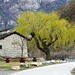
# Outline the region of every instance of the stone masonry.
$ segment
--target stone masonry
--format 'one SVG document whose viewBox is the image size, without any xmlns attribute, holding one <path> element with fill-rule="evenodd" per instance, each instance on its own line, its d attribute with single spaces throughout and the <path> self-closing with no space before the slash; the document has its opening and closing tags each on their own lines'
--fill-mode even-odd
<svg viewBox="0 0 75 75">
<path fill-rule="evenodd" d="M 13 34 L 5 38 L 0 40 L 0 44 L 2 47 L 2 49 L 0 49 L 0 54 L 1 56 L 14 57 L 21 57 L 22 53 L 22 47 L 24 49 L 23 52 L 23 57 L 28 57 L 27 48 L 27 40 L 24 38 L 16 34 Z"/>
</svg>

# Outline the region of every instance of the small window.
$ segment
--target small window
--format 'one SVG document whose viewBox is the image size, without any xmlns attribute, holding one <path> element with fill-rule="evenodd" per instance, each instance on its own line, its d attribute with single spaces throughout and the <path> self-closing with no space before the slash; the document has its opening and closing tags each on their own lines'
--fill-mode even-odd
<svg viewBox="0 0 75 75">
<path fill-rule="evenodd" d="M 2 49 L 2 45 L 0 45 L 0 49 Z"/>
</svg>

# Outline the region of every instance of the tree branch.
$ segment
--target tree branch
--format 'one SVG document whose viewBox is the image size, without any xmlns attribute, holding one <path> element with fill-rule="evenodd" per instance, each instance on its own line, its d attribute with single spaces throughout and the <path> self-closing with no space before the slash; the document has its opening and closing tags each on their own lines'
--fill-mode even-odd
<svg viewBox="0 0 75 75">
<path fill-rule="evenodd" d="M 46 46 L 46 40 L 45 42 L 46 38 L 43 38 L 42 41 L 40 36 L 38 36 L 40 41 L 41 42 L 43 47 Z"/>
<path fill-rule="evenodd" d="M 51 41 L 47 44 L 48 47 L 52 44 L 58 39 L 57 34 L 56 37 L 54 41 Z M 52 40 L 52 37 L 50 35 L 51 39 Z"/>
<path fill-rule="evenodd" d="M 40 47 L 39 41 L 35 36 L 34 38 L 37 45 L 37 48 L 46 53 L 48 52 L 43 48 Z"/>
</svg>

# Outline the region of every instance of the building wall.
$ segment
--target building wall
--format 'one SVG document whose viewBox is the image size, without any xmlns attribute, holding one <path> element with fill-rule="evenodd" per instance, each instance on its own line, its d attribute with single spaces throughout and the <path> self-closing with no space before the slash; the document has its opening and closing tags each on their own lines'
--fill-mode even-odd
<svg viewBox="0 0 75 75">
<path fill-rule="evenodd" d="M 23 46 L 23 49 L 24 49 L 23 52 L 23 57 L 28 57 L 27 48 L 27 41 L 23 38 L 17 35 L 17 34 L 13 34 L 9 36 L 4 39 L 0 40 L 0 45 L 2 45 L 2 49 L 0 49 L 0 55 L 2 56 L 15 57 L 21 57 L 21 52 L 22 52 L 21 48 L 22 48 L 21 46 Z M 23 44 L 24 44 L 24 46 L 22 45 Z"/>
</svg>

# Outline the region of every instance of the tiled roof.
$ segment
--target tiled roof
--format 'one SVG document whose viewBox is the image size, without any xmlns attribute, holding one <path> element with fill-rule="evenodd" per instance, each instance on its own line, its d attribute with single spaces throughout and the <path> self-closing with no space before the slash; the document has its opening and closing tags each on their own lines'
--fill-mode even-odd
<svg viewBox="0 0 75 75">
<path fill-rule="evenodd" d="M 24 38 L 28 41 L 30 41 L 30 39 L 25 36 L 24 36 L 21 34 L 15 31 L 16 32 L 12 32 L 1 34 L 0 35 L 0 40 L 5 38 L 13 34 L 16 34 Z"/>
</svg>

